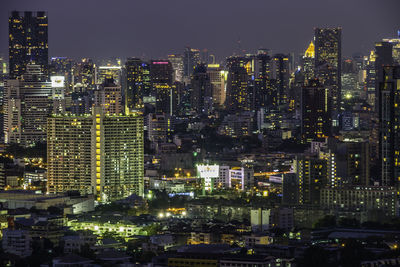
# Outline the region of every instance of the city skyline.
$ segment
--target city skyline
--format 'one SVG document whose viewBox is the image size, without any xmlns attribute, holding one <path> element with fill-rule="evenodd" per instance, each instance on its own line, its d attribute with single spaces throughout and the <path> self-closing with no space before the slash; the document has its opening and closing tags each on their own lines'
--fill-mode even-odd
<svg viewBox="0 0 400 267">
<path fill-rule="evenodd" d="M 227 56 L 241 52 L 254 53 L 260 48 L 271 49 L 272 53 L 288 52 L 303 53 L 312 39 L 314 27 L 343 27 L 343 56 L 348 57 L 357 52 L 367 54 L 373 47 L 374 43 L 383 38 L 395 37 L 400 26 L 396 18 L 396 9 L 399 5 L 395 0 L 378 1 L 333 1 L 321 3 L 311 0 L 293 3 L 286 1 L 282 3 L 263 3 L 256 1 L 241 3 L 229 3 L 223 0 L 216 3 L 204 2 L 200 5 L 178 1 L 165 3 L 160 1 L 123 3 L 119 6 L 108 8 L 105 1 L 86 1 L 77 6 L 77 1 L 56 3 L 43 0 L 32 3 L 28 1 L 6 1 L 0 13 L 1 26 L 0 31 L 7 32 L 7 21 L 12 10 L 47 11 L 51 26 L 49 30 L 49 56 L 65 56 L 76 59 L 89 57 L 101 60 L 116 57 L 126 58 L 132 56 L 148 59 L 163 58 L 172 53 L 182 53 L 185 46 L 201 49 L 208 49 L 209 53 L 216 55 L 218 62 L 223 61 Z M 0 37 L 0 53 L 7 56 L 7 35 L 3 33 Z M 282 18 L 282 13 L 286 13 L 286 19 L 277 24 L 278 19 Z M 274 10 L 286 10 L 281 12 L 274 12 Z M 134 12 L 135 8 L 141 12 Z"/>
</svg>

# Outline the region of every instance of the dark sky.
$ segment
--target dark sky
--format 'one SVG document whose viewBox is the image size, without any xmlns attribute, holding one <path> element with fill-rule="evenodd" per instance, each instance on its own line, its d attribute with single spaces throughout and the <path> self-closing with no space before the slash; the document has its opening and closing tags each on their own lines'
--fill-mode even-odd
<svg viewBox="0 0 400 267">
<path fill-rule="evenodd" d="M 49 21 L 49 56 L 66 56 L 74 58 L 87 57 L 98 59 L 102 58 L 135 56 L 148 58 L 163 58 L 169 53 L 180 53 L 186 45 L 202 49 L 206 48 L 221 60 L 238 49 L 237 41 L 240 37 L 242 49 L 253 52 L 260 48 L 268 48 L 275 52 L 302 52 L 313 37 L 313 27 L 338 26 L 343 27 L 343 55 L 349 55 L 359 51 L 365 53 L 370 50 L 375 42 L 387 37 L 394 37 L 400 27 L 400 0 L 219 0 L 9 0 L 0 0 L 0 53 L 7 54 L 8 38 L 8 18 L 10 10 L 41 10 L 48 11 Z"/>
</svg>

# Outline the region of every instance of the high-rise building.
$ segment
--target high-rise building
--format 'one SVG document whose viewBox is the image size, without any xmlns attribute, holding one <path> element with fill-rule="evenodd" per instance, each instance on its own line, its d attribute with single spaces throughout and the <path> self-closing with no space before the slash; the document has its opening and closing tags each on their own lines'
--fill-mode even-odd
<svg viewBox="0 0 400 267">
<path fill-rule="evenodd" d="M 311 79 L 313 79 L 315 76 L 315 47 L 313 42 L 310 42 L 310 43 L 303 57 L 302 58 L 302 64 L 304 76 L 304 79 L 306 83 Z"/>
<path fill-rule="evenodd" d="M 79 116 L 57 115 L 48 118 L 47 133 L 47 187 L 50 194 L 60 193 L 68 191 L 78 191 L 83 194 L 95 194 L 95 186 L 92 180 L 92 136 L 93 120 L 90 115 Z"/>
<path fill-rule="evenodd" d="M 152 60 L 150 64 L 150 72 L 152 87 L 152 92 L 156 97 L 156 109 L 157 113 L 166 113 L 172 115 L 174 108 L 174 102 L 176 95 L 175 89 L 173 85 L 173 71 L 171 63 L 169 61 L 161 60 Z"/>
<path fill-rule="evenodd" d="M 247 58 L 243 57 L 231 57 L 227 59 L 228 72 L 229 71 L 227 80 L 226 101 L 226 108 L 234 112 L 246 111 L 250 110 L 251 100 L 252 96 L 248 86 L 250 78 L 249 71 L 251 74 L 251 64 Z"/>
<path fill-rule="evenodd" d="M 281 54 L 277 54 L 273 56 L 272 65 L 272 75 L 275 82 L 277 93 L 278 105 L 283 105 L 287 103 L 288 103 L 289 91 L 289 57 L 285 55 Z"/>
<path fill-rule="evenodd" d="M 385 66 L 383 69 L 383 82 L 380 83 L 379 90 L 379 126 L 380 130 L 379 147 L 379 156 L 381 164 L 381 181 L 383 186 L 390 186 L 399 185 L 400 179 L 400 109 L 400 66 Z"/>
<path fill-rule="evenodd" d="M 212 89 L 211 85 L 210 78 L 207 73 L 207 67 L 203 64 L 201 64 L 196 67 L 194 72 L 192 76 L 191 83 L 192 90 L 191 95 L 191 105 L 193 110 L 199 115 L 204 114 L 208 114 L 211 112 L 213 103 L 212 100 L 213 99 L 212 94 Z"/>
<path fill-rule="evenodd" d="M 256 80 L 254 96 L 254 101 L 253 110 L 259 110 L 260 108 L 264 108 L 273 106 L 277 99 L 276 100 L 275 90 L 272 90 L 271 83 L 272 76 L 271 69 L 272 68 L 271 63 L 271 58 L 266 50 L 259 50 L 257 56 L 257 63 Z"/>
<path fill-rule="evenodd" d="M 315 28 L 314 42 L 315 46 L 315 65 L 316 77 L 320 79 L 325 86 L 329 87 L 330 93 L 332 100 L 332 116 L 336 117 L 340 113 L 341 97 L 341 28 Z"/>
<path fill-rule="evenodd" d="M 102 107 L 103 111 L 107 114 L 116 114 L 118 115 L 126 112 L 125 111 L 122 102 L 122 92 L 121 85 L 115 84 L 113 78 L 108 78 L 101 84 L 99 89 L 95 91 L 95 105 Z"/>
<path fill-rule="evenodd" d="M 148 97 L 150 94 L 150 86 L 151 88 L 150 79 L 150 72 L 148 63 L 145 62 L 140 59 L 136 58 L 128 58 L 125 64 L 127 84 L 126 91 L 126 101 L 127 107 L 131 110 L 143 107 L 144 97 Z"/>
<path fill-rule="evenodd" d="M 207 69 L 207 73 L 210 79 L 211 86 L 212 88 L 212 92 L 213 102 L 215 106 L 219 106 L 220 107 L 224 105 L 226 96 L 226 91 L 225 89 L 227 76 L 228 72 L 224 70 L 223 69 L 219 64 L 208 64 Z"/>
<path fill-rule="evenodd" d="M 390 66 L 394 64 L 393 56 L 392 51 L 393 53 L 393 44 L 388 42 L 380 42 L 375 44 L 375 86 L 376 96 L 379 96 L 380 85 L 384 80 L 385 79 L 383 70 L 384 66 Z M 378 103 L 378 98 L 374 99 L 376 100 L 375 104 L 377 107 Z"/>
<path fill-rule="evenodd" d="M 168 55 L 168 61 L 170 61 L 173 69 L 174 71 L 174 82 L 183 82 L 184 72 L 184 59 L 182 55 L 175 54 L 172 54 Z"/>
<path fill-rule="evenodd" d="M 328 88 L 315 79 L 309 81 L 308 85 L 302 88 L 301 106 L 302 112 L 301 110 L 302 118 L 301 116 L 302 136 L 303 142 L 310 142 L 314 140 L 323 140 L 331 134 L 331 112 L 330 93 Z"/>
<path fill-rule="evenodd" d="M 183 74 L 186 78 L 190 79 L 190 78 L 193 73 L 196 66 L 201 63 L 200 56 L 200 50 L 191 48 L 190 47 L 186 47 L 184 52 L 183 61 L 184 70 Z"/>
<path fill-rule="evenodd" d="M 73 190 L 86 194 L 94 194 L 97 200 L 107 202 L 126 197 L 132 194 L 143 195 L 143 177 L 144 173 L 143 152 L 143 117 L 137 113 L 125 115 L 105 115 L 101 108 L 96 107 L 92 115 L 73 116 L 69 115 L 54 115 L 48 119 L 48 137 L 47 141 L 48 151 L 48 192 L 53 193 L 60 193 Z"/>
<path fill-rule="evenodd" d="M 4 106 L 5 114 L 4 123 L 5 143 L 18 143 L 24 146 L 28 146 L 40 142 L 46 142 L 46 133 L 47 117 L 53 112 L 53 102 L 52 98 L 53 94 L 52 83 L 48 81 L 47 76 L 42 73 L 40 65 L 29 63 L 26 67 L 26 72 L 17 80 L 7 80 L 5 89 Z"/>
<path fill-rule="evenodd" d="M 115 84 L 120 85 L 122 85 L 122 67 L 120 66 L 112 65 L 114 66 L 109 65 L 111 66 L 106 65 L 108 66 L 100 66 L 98 67 L 97 78 L 97 84 L 101 84 L 105 82 L 106 79 L 113 79 Z"/>
<path fill-rule="evenodd" d="M 304 156 L 299 156 L 294 160 L 293 167 L 295 173 L 296 173 L 298 190 L 297 197 L 299 204 L 319 205 L 320 201 L 320 190 L 326 186 L 328 182 L 327 169 L 326 159 L 321 159 L 317 157 L 306 155 L 302 155 Z"/>
<path fill-rule="evenodd" d="M 9 52 L 10 74 L 10 79 L 15 79 L 23 74 L 24 74 L 27 64 L 32 61 L 39 65 L 42 73 L 47 76 L 48 74 L 48 19 L 45 12 L 41 11 L 34 13 L 29 11 L 22 13 L 14 10 L 9 18 Z"/>
<path fill-rule="evenodd" d="M 86 58 L 82 58 L 81 62 L 78 62 L 74 65 L 72 70 L 73 74 L 73 82 L 72 80 L 73 87 L 73 91 L 84 92 L 88 90 L 93 90 L 95 86 L 96 82 L 96 66 L 91 59 Z"/>
</svg>

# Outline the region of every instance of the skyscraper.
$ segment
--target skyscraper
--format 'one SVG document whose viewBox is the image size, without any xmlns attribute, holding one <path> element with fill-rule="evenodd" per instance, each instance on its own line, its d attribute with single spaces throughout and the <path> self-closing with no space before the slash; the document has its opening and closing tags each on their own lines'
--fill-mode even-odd
<svg viewBox="0 0 400 267">
<path fill-rule="evenodd" d="M 315 46 L 315 65 L 316 77 L 320 79 L 325 86 L 329 86 L 330 94 L 332 98 L 332 109 L 333 113 L 332 115 L 336 117 L 340 111 L 341 99 L 341 61 L 342 63 L 341 54 L 341 28 L 315 28 L 314 42 Z"/>
<path fill-rule="evenodd" d="M 205 114 L 209 114 L 212 108 L 212 89 L 210 81 L 210 78 L 207 73 L 207 67 L 203 64 L 201 64 L 196 67 L 191 80 L 192 91 L 191 96 L 191 102 L 192 108 L 198 115 Z"/>
<path fill-rule="evenodd" d="M 302 65 L 303 69 L 304 77 L 305 82 L 307 82 L 315 77 L 314 70 L 315 72 L 315 47 L 313 42 L 310 42 L 310 43 L 302 58 Z"/>
<path fill-rule="evenodd" d="M 228 72 L 222 69 L 219 64 L 208 64 L 207 69 L 207 73 L 210 79 L 211 86 L 212 88 L 213 104 L 216 106 L 220 106 L 220 107 L 224 105 L 226 96 L 226 92 L 225 90 L 227 74 Z"/>
<path fill-rule="evenodd" d="M 276 54 L 273 58 L 273 78 L 275 79 L 276 89 L 277 89 L 278 105 L 283 105 L 287 103 L 288 102 L 289 90 L 289 57 L 285 55 L 281 54 Z"/>
<path fill-rule="evenodd" d="M 48 81 L 47 76 L 42 73 L 40 65 L 29 63 L 26 67 L 26 72 L 17 80 L 7 80 L 5 88 L 4 108 L 5 112 L 4 124 L 5 138 L 5 143 L 18 143 L 24 146 L 32 145 L 38 142 L 46 142 L 46 131 L 47 117 L 53 112 L 53 102 L 52 98 L 53 94 L 52 83 Z"/>
<path fill-rule="evenodd" d="M 184 77 L 189 78 L 193 73 L 196 66 L 201 63 L 200 56 L 200 50 L 191 48 L 190 47 L 186 47 L 184 53 L 183 62 L 184 70 L 183 75 L 184 73 Z"/>
<path fill-rule="evenodd" d="M 156 111 L 162 113 L 172 114 L 174 109 L 174 95 L 175 91 L 173 87 L 173 71 L 171 63 L 169 61 L 161 60 L 152 60 L 150 64 L 150 72 L 152 88 L 152 92 L 156 97 Z"/>
<path fill-rule="evenodd" d="M 319 81 L 315 79 L 309 81 L 308 85 L 302 88 L 301 105 L 302 110 L 301 113 L 302 136 L 303 142 L 308 142 L 320 140 L 324 140 L 326 137 L 330 136 L 331 130 L 331 112 L 330 93 L 328 87 L 323 85 Z"/>
<path fill-rule="evenodd" d="M 379 123 L 380 127 L 379 154 L 381 165 L 381 178 L 382 185 L 387 186 L 399 185 L 400 179 L 400 109 L 400 66 L 385 66 L 383 69 L 383 82 L 380 83 L 379 90 Z"/>
<path fill-rule="evenodd" d="M 31 60 L 40 66 L 42 73 L 47 76 L 48 74 L 48 19 L 45 12 L 41 11 L 35 13 L 27 11 L 22 14 L 14 10 L 9 18 L 9 52 L 10 74 L 10 78 L 14 79 L 20 76 L 25 72 L 26 66 Z"/>
<path fill-rule="evenodd" d="M 249 69 L 249 62 L 248 58 L 240 57 L 231 57 L 227 59 L 228 71 L 226 99 L 226 108 L 234 112 L 246 111 L 250 110 L 251 100 L 251 95 L 248 84 L 250 78 L 248 73 Z"/>
<path fill-rule="evenodd" d="M 128 58 L 125 64 L 127 84 L 126 100 L 127 106 L 130 110 L 143 107 L 143 96 L 150 96 L 150 78 L 149 67 L 148 63 L 144 62 L 138 58 Z"/>
</svg>

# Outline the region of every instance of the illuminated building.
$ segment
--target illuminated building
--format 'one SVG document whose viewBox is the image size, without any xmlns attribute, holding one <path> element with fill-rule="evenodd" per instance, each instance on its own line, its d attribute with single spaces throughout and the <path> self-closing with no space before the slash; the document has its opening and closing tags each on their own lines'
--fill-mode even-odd
<svg viewBox="0 0 400 267">
<path fill-rule="evenodd" d="M 321 85 L 317 80 L 309 81 L 309 85 L 302 88 L 301 107 L 302 111 L 301 124 L 302 136 L 303 142 L 309 142 L 313 140 L 322 140 L 331 135 L 331 107 L 329 89 L 325 86 Z"/>
<path fill-rule="evenodd" d="M 95 76 L 96 78 L 96 67 L 92 60 L 87 58 L 85 58 L 78 62 L 74 65 L 72 70 L 73 74 L 73 80 L 72 82 L 74 91 L 83 92 L 85 91 L 94 89 L 96 81 Z"/>
<path fill-rule="evenodd" d="M 310 42 L 310 43 L 302 58 L 302 62 L 304 77 L 305 82 L 307 82 L 315 77 L 315 72 L 314 74 L 315 68 L 315 47 L 313 42 Z"/>
<path fill-rule="evenodd" d="M 218 129 L 218 133 L 222 135 L 227 135 L 235 138 L 243 136 L 247 136 L 251 135 L 253 127 L 253 113 L 249 111 L 245 112 L 243 112 L 239 114 L 232 114 L 234 115 L 228 114 L 228 115 L 224 117 L 224 119 Z"/>
<path fill-rule="evenodd" d="M 254 103 L 253 110 L 259 110 L 260 108 L 273 106 L 277 102 L 275 91 L 271 85 L 271 77 L 272 79 L 271 70 L 271 59 L 267 52 L 263 50 L 259 50 L 257 57 L 257 65 L 258 69 L 257 74 L 258 75 L 256 83 L 256 90 L 254 94 Z"/>
<path fill-rule="evenodd" d="M 332 100 L 332 116 L 336 116 L 340 112 L 341 98 L 341 61 L 342 63 L 341 54 L 341 28 L 315 28 L 314 42 L 315 48 L 315 65 L 316 77 L 319 78 L 323 85 L 329 89 Z"/>
<path fill-rule="evenodd" d="M 215 181 L 219 176 L 220 172 L 219 171 L 219 165 L 197 165 L 197 173 L 199 178 L 202 179 L 202 183 L 203 195 L 206 191 L 208 192 L 212 192 L 215 186 Z"/>
<path fill-rule="evenodd" d="M 66 57 L 52 57 L 50 63 L 49 69 L 50 76 L 64 76 L 65 84 L 65 90 L 68 95 L 72 90 L 72 69 L 74 64 L 73 60 Z"/>
<path fill-rule="evenodd" d="M 225 89 L 227 76 L 228 72 L 222 69 L 219 64 L 208 64 L 207 69 L 207 73 L 210 79 L 212 90 L 213 103 L 216 105 L 220 106 L 220 107 L 224 105 L 226 96 L 226 92 Z"/>
<path fill-rule="evenodd" d="M 252 169 L 241 167 L 234 167 L 229 170 L 229 188 L 234 188 L 242 190 L 248 189 L 252 187 L 254 183 L 254 170 Z"/>
<path fill-rule="evenodd" d="M 57 89 L 52 89 L 52 83 L 48 81 L 46 76 L 41 71 L 41 66 L 29 63 L 26 67 L 26 71 L 24 75 L 17 80 L 7 80 L 4 101 L 5 116 L 4 121 L 5 143 L 18 143 L 24 146 L 32 145 L 38 142 L 46 142 L 46 131 L 47 117 L 53 112 L 53 102 L 52 98 L 53 94 Z"/>
<path fill-rule="evenodd" d="M 376 80 L 375 61 L 376 55 L 374 51 L 371 51 L 371 52 L 366 63 L 365 70 L 365 80 L 364 84 L 367 96 L 366 97 L 367 102 L 373 109 L 373 110 L 377 109 L 375 107 L 377 99 L 376 96 Z"/>
<path fill-rule="evenodd" d="M 14 10 L 9 18 L 9 52 L 10 74 L 10 79 L 15 79 L 25 73 L 27 63 L 32 61 L 39 65 L 42 73 L 46 76 L 48 75 L 48 19 L 46 13 L 42 11 L 39 11 L 35 13 L 29 11 L 22 13 Z"/>
<path fill-rule="evenodd" d="M 277 104 L 280 105 L 286 104 L 288 102 L 289 92 L 288 93 L 289 87 L 289 60 L 288 56 L 281 54 L 275 54 L 272 60 L 272 76 L 275 81 L 276 88 L 277 92 L 277 100 L 278 100 Z"/>
<path fill-rule="evenodd" d="M 54 115 L 48 119 L 48 191 L 53 194 L 74 190 L 95 195 L 98 201 L 110 201 L 126 197 L 132 194 L 143 195 L 143 178 L 144 172 L 143 153 L 143 117 L 137 113 L 126 115 L 112 115 L 104 114 L 101 108 L 97 107 L 92 115 L 73 116 L 69 115 Z"/>
<path fill-rule="evenodd" d="M 186 47 L 184 52 L 183 61 L 184 72 L 183 73 L 184 77 L 189 78 L 190 78 L 193 73 L 196 66 L 201 63 L 200 58 L 200 50 L 191 48 L 190 47 Z"/>
<path fill-rule="evenodd" d="M 304 204 L 319 205 L 320 201 L 320 190 L 326 186 L 328 178 L 327 175 L 327 167 L 326 160 L 311 156 L 304 155 L 302 156 L 297 156 L 293 164 L 294 172 L 296 173 L 297 181 L 298 195 L 297 193 L 298 204 Z"/>
<path fill-rule="evenodd" d="M 159 142 L 163 143 L 167 142 L 171 129 L 171 118 L 169 115 L 165 114 L 158 114 L 150 113 L 147 117 L 147 134 L 148 139 L 152 142 Z"/>
<path fill-rule="evenodd" d="M 327 188 L 321 188 L 321 207 L 328 208 L 337 211 L 365 211 L 370 212 L 371 216 L 373 211 L 378 212 L 382 215 L 391 217 L 394 216 L 398 216 L 398 210 L 397 191 L 394 187 L 372 186 L 345 186 L 347 187 Z"/>
<path fill-rule="evenodd" d="M 184 58 L 180 55 L 175 54 L 172 54 L 168 55 L 168 61 L 170 61 L 173 69 L 174 71 L 174 82 L 183 82 L 184 72 Z"/>
<path fill-rule="evenodd" d="M 122 86 L 122 67 L 120 66 L 99 66 L 98 69 L 97 78 L 97 82 L 98 84 L 102 84 L 108 79 L 113 79 L 115 83 L 116 84 Z"/>
<path fill-rule="evenodd" d="M 176 87 L 173 84 L 173 71 L 171 63 L 169 61 L 161 60 L 152 60 L 150 64 L 150 72 L 152 88 L 152 92 L 156 97 L 156 111 L 159 113 L 166 113 L 172 115 L 174 108 L 174 102 L 176 95 L 175 91 Z"/>
<path fill-rule="evenodd" d="M 343 61 L 343 62 L 341 78 L 342 88 L 342 99 L 347 100 L 348 100 L 354 97 L 360 97 L 362 92 L 358 82 L 358 71 L 356 68 L 355 62 L 351 59 L 347 59 Z"/>
<path fill-rule="evenodd" d="M 379 97 L 380 87 L 380 85 L 384 80 L 385 79 L 383 70 L 384 66 L 392 66 L 394 62 L 392 53 L 393 49 L 393 44 L 388 42 L 380 42 L 375 44 L 375 88 L 376 96 Z M 378 108 L 378 104 L 379 98 L 375 98 L 376 102 L 375 101 L 376 108 Z"/>
<path fill-rule="evenodd" d="M 209 114 L 212 109 L 212 98 L 213 100 L 210 78 L 207 73 L 207 67 L 203 64 L 199 64 L 195 69 L 192 75 L 191 82 L 192 91 L 191 96 L 191 105 L 193 110 L 195 111 L 197 115 L 205 114 Z"/>
<path fill-rule="evenodd" d="M 226 99 L 225 105 L 227 109 L 231 111 L 236 113 L 242 111 L 246 111 L 250 110 L 251 100 L 251 96 L 248 84 L 250 79 L 249 74 L 251 71 L 250 63 L 247 58 L 239 57 L 231 57 L 227 59 L 228 71 L 229 71 L 227 80 Z"/>
<path fill-rule="evenodd" d="M 59 115 L 48 118 L 47 141 L 47 181 L 48 193 L 53 194 L 76 190 L 83 194 L 95 194 L 94 185 L 92 181 L 92 133 L 93 121 L 92 117 L 88 115 L 84 116 L 66 116 Z"/>
<path fill-rule="evenodd" d="M 128 58 L 125 64 L 127 84 L 126 99 L 127 107 L 131 110 L 143 107 L 143 97 L 150 95 L 150 86 L 151 88 L 150 79 L 150 71 L 148 63 L 144 62 L 140 59 L 136 58 Z"/>
<path fill-rule="evenodd" d="M 382 83 L 380 83 L 379 90 L 379 126 L 380 130 L 379 147 L 379 155 L 381 166 L 381 181 L 383 186 L 391 186 L 398 185 L 400 180 L 400 99 L 400 66 L 387 66 L 383 68 L 383 75 L 384 79 Z"/>
<path fill-rule="evenodd" d="M 122 96 L 121 85 L 115 84 L 113 79 L 106 78 L 103 83 L 98 90 L 95 91 L 95 105 L 101 106 L 106 114 L 116 114 L 118 115 L 124 113 L 125 111 L 122 104 Z"/>
</svg>

